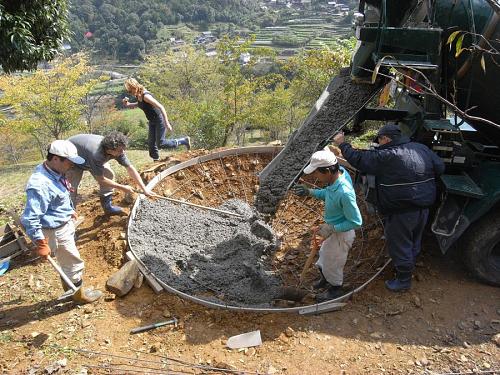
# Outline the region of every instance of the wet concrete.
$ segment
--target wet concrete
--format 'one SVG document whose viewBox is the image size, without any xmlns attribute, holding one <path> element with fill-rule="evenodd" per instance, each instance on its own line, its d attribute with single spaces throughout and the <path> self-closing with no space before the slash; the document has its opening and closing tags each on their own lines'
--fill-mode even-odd
<svg viewBox="0 0 500 375">
<path fill-rule="evenodd" d="M 210 301 L 248 307 L 267 307 L 280 293 L 281 281 L 267 266 L 270 262 L 269 258 L 277 248 L 277 240 L 271 228 L 263 222 L 247 203 L 237 200 L 230 200 L 221 205 L 221 209 L 239 213 L 245 217 L 242 219 L 163 200 L 153 201 L 141 200 L 135 219 L 130 228 L 129 237 L 130 246 L 151 272 L 164 282 L 174 288 L 192 295 L 196 295 Z"/>
<path fill-rule="evenodd" d="M 282 151 L 262 172 L 259 177 L 259 190 L 257 194 L 255 204 L 258 211 L 264 213 L 274 213 L 279 202 L 284 196 L 289 186 L 308 163 L 313 153 L 326 145 L 327 140 L 333 136 L 375 93 L 378 89 L 378 85 L 356 84 L 350 79 L 350 70 L 346 68 L 341 70 L 337 76 L 333 78 L 327 89 L 329 95 L 322 104 L 320 99 L 300 128 L 294 133 Z"/>
</svg>

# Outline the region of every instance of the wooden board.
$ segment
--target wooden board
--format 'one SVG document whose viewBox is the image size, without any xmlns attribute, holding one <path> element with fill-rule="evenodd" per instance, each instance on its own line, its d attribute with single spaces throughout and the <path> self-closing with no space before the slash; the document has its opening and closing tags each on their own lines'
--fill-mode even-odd
<svg viewBox="0 0 500 375">
<path fill-rule="evenodd" d="M 156 280 L 146 268 L 139 262 L 137 262 L 137 264 L 146 281 L 153 291 L 157 294 L 161 293 L 164 289 L 163 288 Z M 136 260 L 136 259 L 132 252 L 128 251 L 126 254 L 126 258 L 129 260 Z"/>
</svg>

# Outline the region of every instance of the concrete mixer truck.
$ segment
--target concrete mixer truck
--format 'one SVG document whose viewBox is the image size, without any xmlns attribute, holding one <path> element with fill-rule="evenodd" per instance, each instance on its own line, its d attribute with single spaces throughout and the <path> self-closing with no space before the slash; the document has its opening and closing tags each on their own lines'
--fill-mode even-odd
<svg viewBox="0 0 500 375">
<path fill-rule="evenodd" d="M 465 265 L 481 281 L 500 286 L 500 29 L 499 25 L 500 3 L 494 0 L 361 0 L 354 17 L 357 46 L 353 53 L 351 66 L 341 71 L 329 84 L 301 126 L 290 138 L 285 147 L 260 175 L 260 186 L 256 199 L 256 206 L 260 211 L 272 213 L 280 199 L 297 179 L 313 153 L 324 147 L 340 129 L 361 132 L 366 120 L 389 121 L 397 122 L 405 133 L 414 140 L 425 144 L 440 156 L 446 164 L 446 170 L 439 183 L 439 196 L 429 225 L 443 253 L 450 251 L 460 251 Z M 392 103 L 381 108 L 374 101 L 392 91 Z"/>
</svg>

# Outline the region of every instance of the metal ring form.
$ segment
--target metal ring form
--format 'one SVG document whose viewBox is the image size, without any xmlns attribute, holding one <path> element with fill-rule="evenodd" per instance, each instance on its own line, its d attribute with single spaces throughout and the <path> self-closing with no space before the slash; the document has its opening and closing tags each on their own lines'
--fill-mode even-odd
<svg viewBox="0 0 500 375">
<path fill-rule="evenodd" d="M 383 271 L 390 261 L 388 260 L 366 281 L 361 285 L 347 294 L 336 299 L 320 303 L 302 306 L 290 307 L 283 308 L 279 307 L 258 308 L 254 307 L 244 307 L 218 303 L 190 295 L 172 287 L 164 282 L 151 272 L 147 274 L 152 277 L 167 291 L 175 294 L 183 298 L 208 307 L 241 312 L 268 313 L 280 312 L 293 313 L 297 313 L 302 315 L 315 314 L 331 311 L 338 310 L 346 304 L 342 302 L 348 300 L 352 295 L 361 291 Z M 162 180 L 168 176 L 181 170 L 187 168 L 209 161 L 235 155 L 256 154 L 271 154 L 276 155 L 281 151 L 282 147 L 272 146 L 256 146 L 252 147 L 248 147 L 229 149 L 197 157 L 175 165 L 163 171 L 157 175 L 147 184 L 147 188 L 152 189 Z M 127 230 L 127 237 L 130 237 L 130 228 L 132 227 L 141 199 L 146 199 L 141 195 L 135 202 L 130 215 Z M 147 267 L 129 244 L 130 249 L 136 261 L 147 269 Z M 344 165 L 348 165 L 343 159 L 339 158 L 340 163 Z"/>
</svg>

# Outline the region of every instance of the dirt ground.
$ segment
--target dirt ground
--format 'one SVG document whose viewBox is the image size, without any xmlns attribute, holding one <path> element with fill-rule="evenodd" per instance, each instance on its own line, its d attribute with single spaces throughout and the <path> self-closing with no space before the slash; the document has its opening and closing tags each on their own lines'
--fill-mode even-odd
<svg viewBox="0 0 500 375">
<path fill-rule="evenodd" d="M 184 300 L 168 293 L 155 294 L 145 283 L 121 299 L 106 293 L 105 298 L 93 305 L 81 306 L 54 301 L 63 292 L 58 277 L 48 264 L 35 260 L 30 254 L 16 258 L 8 272 L 0 278 L 0 369 L 7 374 L 135 374 L 139 373 L 162 374 L 240 373 L 281 374 L 354 374 L 491 373 L 500 372 L 500 342 L 495 343 L 492 338 L 500 332 L 500 289 L 481 284 L 469 276 L 454 255 L 441 256 L 431 237 L 426 237 L 411 292 L 396 294 L 384 290 L 383 279 L 391 275 L 390 269 L 352 299 L 341 311 L 312 316 L 277 314 L 238 313 L 210 309 Z M 104 218 L 95 191 L 88 191 L 78 209 L 85 219 L 78 229 L 78 246 L 86 264 L 86 283 L 102 290 L 108 277 L 119 268 L 123 261 L 127 217 Z M 225 344 L 229 336 L 260 329 L 263 342 L 261 346 L 244 350 L 229 350 Z M 128 334 L 132 328 L 168 319 L 175 316 L 181 321 L 177 327 L 168 326 L 136 335 Z M 176 156 L 177 161 L 194 157 L 194 152 Z"/>
</svg>

